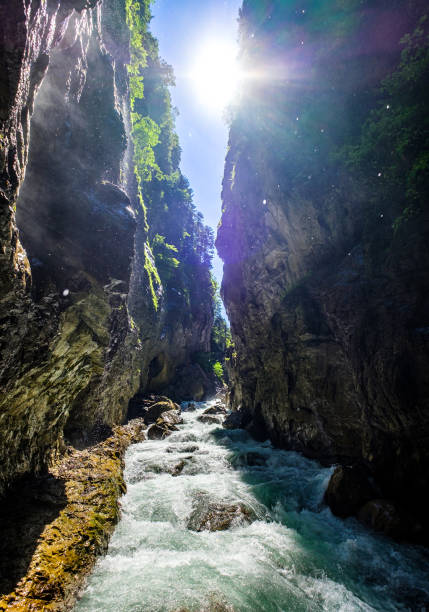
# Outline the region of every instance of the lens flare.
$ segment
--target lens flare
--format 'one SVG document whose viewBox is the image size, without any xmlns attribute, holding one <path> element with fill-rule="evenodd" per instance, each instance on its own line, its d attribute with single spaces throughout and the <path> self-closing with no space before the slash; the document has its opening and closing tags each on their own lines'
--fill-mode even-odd
<svg viewBox="0 0 429 612">
<path fill-rule="evenodd" d="M 211 40 L 204 43 L 197 54 L 194 66 L 191 72 L 191 77 L 196 93 L 201 104 L 211 110 L 221 111 L 233 100 L 237 92 L 241 74 L 236 57 L 237 53 L 237 47 L 231 43 L 218 40 Z"/>
</svg>

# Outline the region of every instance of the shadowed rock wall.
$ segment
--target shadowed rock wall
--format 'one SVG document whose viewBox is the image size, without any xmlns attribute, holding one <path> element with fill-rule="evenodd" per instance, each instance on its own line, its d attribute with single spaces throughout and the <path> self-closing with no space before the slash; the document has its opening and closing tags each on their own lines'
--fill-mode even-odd
<svg viewBox="0 0 429 612">
<path fill-rule="evenodd" d="M 396 173 L 394 189 L 388 177 L 388 164 L 379 160 L 367 174 L 357 172 L 344 148 L 357 143 L 370 111 L 384 103 L 379 89 L 381 80 L 397 68 L 401 52 L 400 37 L 417 26 L 425 6 L 403 2 L 387 3 L 310 3 L 304 8 L 298 3 L 246 1 L 241 18 L 241 54 L 248 76 L 231 129 L 223 186 L 223 214 L 216 244 L 224 263 L 223 295 L 235 345 L 231 358 L 231 405 L 242 410 L 246 424 L 257 435 L 270 438 L 279 446 L 298 450 L 323 461 L 362 465 L 375 480 L 379 497 L 391 499 L 414 514 L 414 526 L 426 520 L 418 499 L 427 485 L 429 416 L 428 351 L 428 217 L 420 203 L 413 218 L 404 219 L 406 174 Z M 400 116 L 395 128 L 385 124 L 388 151 L 395 146 L 388 140 L 403 120 Z M 385 112 L 405 101 L 399 97 L 384 101 Z M 380 157 L 374 148 L 374 161 Z"/>
<path fill-rule="evenodd" d="M 65 439 L 82 445 L 98 439 L 126 417 L 129 399 L 138 391 L 147 389 L 149 365 L 158 354 L 165 352 L 169 366 L 163 385 L 173 381 L 177 367 L 188 363 L 194 350 L 207 350 L 212 322 L 212 305 L 207 303 L 202 319 L 185 322 L 180 314 L 169 334 L 162 334 L 169 301 L 160 299 L 159 310 L 153 310 L 148 271 L 147 224 L 137 192 L 130 132 L 130 108 L 127 66 L 129 59 L 129 36 L 124 2 L 113 0 L 96 1 L 24 0 L 17 2 L 0 1 L 0 241 L 0 388 L 0 494 L 16 477 L 44 469 L 54 454 L 62 449 Z"/>
</svg>

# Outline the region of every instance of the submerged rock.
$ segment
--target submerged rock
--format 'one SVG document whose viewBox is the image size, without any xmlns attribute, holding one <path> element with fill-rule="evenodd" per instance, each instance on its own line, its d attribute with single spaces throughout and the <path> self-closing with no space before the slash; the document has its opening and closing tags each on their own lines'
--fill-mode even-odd
<svg viewBox="0 0 429 612">
<path fill-rule="evenodd" d="M 175 465 L 172 472 L 172 476 L 179 476 L 183 470 L 187 462 L 186 459 L 184 459 L 179 462 L 179 463 Z"/>
<path fill-rule="evenodd" d="M 195 445 L 189 445 L 182 448 L 171 446 L 173 447 L 168 447 L 166 450 L 167 453 L 193 453 L 199 450 L 199 446 Z"/>
<path fill-rule="evenodd" d="M 267 462 L 268 457 L 260 453 L 254 452 L 240 453 L 231 460 L 231 464 L 235 466 L 241 466 L 258 467 L 265 466 Z"/>
<path fill-rule="evenodd" d="M 199 612 L 234 612 L 234 608 L 230 605 L 224 600 L 223 596 L 216 593 L 208 595 L 208 602 L 202 606 L 199 610 Z M 192 612 L 189 608 L 183 607 L 174 611 L 175 612 Z"/>
</svg>

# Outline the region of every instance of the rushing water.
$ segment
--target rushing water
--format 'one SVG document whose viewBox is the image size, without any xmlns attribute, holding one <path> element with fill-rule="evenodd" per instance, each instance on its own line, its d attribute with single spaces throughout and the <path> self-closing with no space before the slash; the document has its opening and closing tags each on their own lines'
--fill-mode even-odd
<svg viewBox="0 0 429 612">
<path fill-rule="evenodd" d="M 227 603 L 239 612 L 364 611 L 429 610 L 429 554 L 421 548 L 403 546 L 369 532 L 352 519 L 342 520 L 335 518 L 321 502 L 331 471 L 295 453 L 273 449 L 269 443 L 258 443 L 241 430 L 227 431 L 216 425 L 206 425 L 197 421 L 197 417 L 211 402 L 199 404 L 197 412 L 184 412 L 184 425 L 166 440 L 145 442 L 129 448 L 126 460 L 127 493 L 123 499 L 121 520 L 111 540 L 107 556 L 99 560 L 81 600 L 76 607 L 76 612 L 168 612 L 185 608 L 189 610 L 216 609 L 215 601 Z M 186 528 L 196 497 L 205 491 L 213 501 L 242 502 L 254 510 L 258 518 L 255 522 L 216 532 L 194 532 Z M 266 459 L 265 465 L 247 466 L 249 453 L 257 453 Z M 186 457 L 186 463 L 182 473 L 176 477 L 167 472 Z M 257 463 L 265 463 L 260 456 Z"/>
</svg>

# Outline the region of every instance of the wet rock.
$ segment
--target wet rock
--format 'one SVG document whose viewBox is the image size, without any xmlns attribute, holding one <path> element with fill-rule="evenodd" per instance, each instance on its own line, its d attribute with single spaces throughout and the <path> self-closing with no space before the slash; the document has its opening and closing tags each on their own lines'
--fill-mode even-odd
<svg viewBox="0 0 429 612">
<path fill-rule="evenodd" d="M 205 495 L 201 495 L 195 508 L 189 518 L 187 526 L 189 530 L 200 532 L 205 530 L 212 531 L 222 531 L 234 526 L 238 526 L 244 524 L 250 524 L 255 518 L 254 512 L 242 503 L 236 503 L 228 504 L 220 502 L 210 502 Z"/>
<path fill-rule="evenodd" d="M 185 448 L 179 450 L 180 453 L 193 453 L 199 450 L 199 446 L 195 445 L 191 445 L 184 447 Z"/>
<path fill-rule="evenodd" d="M 147 435 L 148 439 L 153 440 L 157 440 L 163 439 L 168 436 L 171 435 L 172 431 L 167 425 L 163 423 L 157 423 L 150 425 L 147 431 Z"/>
<path fill-rule="evenodd" d="M 196 410 L 196 406 L 195 403 L 191 402 L 189 402 L 186 408 L 187 411 L 191 412 Z"/>
<path fill-rule="evenodd" d="M 384 499 L 373 499 L 365 504 L 360 510 L 358 514 L 359 521 L 377 531 L 381 532 L 386 535 L 392 537 L 399 537 L 405 535 L 407 530 L 402 520 L 401 514 L 393 503 Z"/>
<path fill-rule="evenodd" d="M 147 434 L 148 439 L 163 439 L 171 434 L 172 432 L 177 430 L 177 425 L 183 423 L 183 420 L 179 413 L 175 410 L 167 410 L 169 411 L 162 412 L 160 417 L 155 420 L 157 421 L 148 427 Z"/>
<path fill-rule="evenodd" d="M 349 467 L 343 466 L 338 466 L 332 475 L 324 496 L 324 500 L 334 514 L 341 517 L 345 517 L 353 515 L 367 502 L 375 497 L 376 491 L 374 487 L 371 483 L 365 470 L 358 466 Z"/>
<path fill-rule="evenodd" d="M 183 424 L 183 419 L 180 415 L 176 410 L 170 410 L 172 411 L 163 412 L 161 416 L 157 419 L 157 423 L 161 421 L 170 427 L 173 426 L 180 424 Z"/>
<path fill-rule="evenodd" d="M 227 416 L 223 422 L 223 427 L 226 429 L 237 429 L 244 428 L 247 424 L 248 420 L 245 412 L 241 410 L 231 411 Z"/>
<path fill-rule="evenodd" d="M 226 414 L 227 411 L 225 407 L 221 404 L 215 404 L 215 405 L 208 408 L 204 410 L 202 414 L 205 415 L 217 415 L 222 414 L 220 415 Z"/>
<path fill-rule="evenodd" d="M 195 445 L 189 445 L 182 448 L 178 447 L 174 447 L 172 446 L 167 448 L 166 451 L 168 453 L 193 453 L 199 450 L 199 446 Z"/>
<path fill-rule="evenodd" d="M 86 576 L 92 568 L 98 555 L 106 551 L 109 538 L 119 518 L 119 497 L 127 490 L 123 478 L 124 454 L 130 444 L 142 441 L 145 436 L 143 422 L 138 419 L 120 427 L 115 427 L 112 436 L 89 449 L 80 451 L 68 446 L 64 456 L 50 467 L 50 475 L 25 483 L 25 491 L 17 491 L 16 507 L 4 503 L 0 510 L 2 529 L 1 547 L 4 558 L 0 562 L 1 587 L 0 610 L 63 610 L 72 608 L 77 592 Z"/>
<path fill-rule="evenodd" d="M 268 458 L 264 455 L 260 453 L 254 452 L 249 452 L 247 453 L 243 453 L 238 455 L 232 459 L 231 464 L 237 466 L 243 466 L 256 467 L 265 466 Z"/>
<path fill-rule="evenodd" d="M 144 418 L 147 424 L 155 423 L 157 420 L 163 413 L 173 411 L 171 410 L 176 410 L 180 413 L 180 407 L 171 400 L 166 398 L 152 404 L 148 407 Z"/>
<path fill-rule="evenodd" d="M 197 420 L 205 424 L 222 424 L 222 418 L 218 416 L 210 414 L 203 414 L 199 416 Z"/>
<path fill-rule="evenodd" d="M 179 462 L 179 463 L 175 465 L 172 472 L 172 476 L 179 476 L 182 472 L 187 462 L 186 459 L 184 459 Z"/>
</svg>

